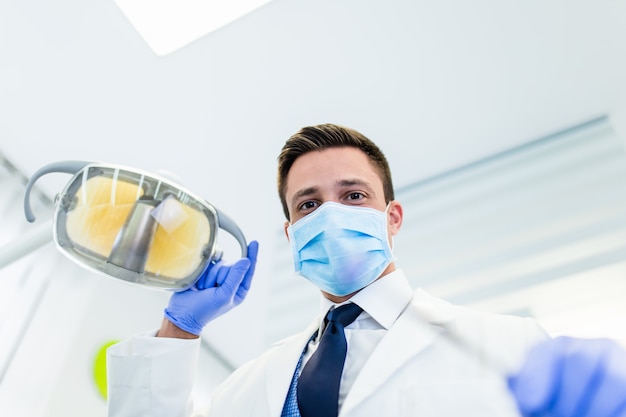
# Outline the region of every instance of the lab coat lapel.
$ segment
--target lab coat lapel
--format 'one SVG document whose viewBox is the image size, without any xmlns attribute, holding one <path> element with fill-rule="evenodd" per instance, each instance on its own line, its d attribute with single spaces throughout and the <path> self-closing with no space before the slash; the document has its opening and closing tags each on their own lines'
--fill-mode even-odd
<svg viewBox="0 0 626 417">
<path fill-rule="evenodd" d="M 297 364 L 304 348 L 313 334 L 319 328 L 319 319 L 316 319 L 302 332 L 287 339 L 279 344 L 269 359 L 267 364 L 266 373 L 266 383 L 269 407 L 269 416 L 280 416 Z"/>
<path fill-rule="evenodd" d="M 448 304 L 432 297 L 421 290 L 417 290 L 412 300 L 406 308 L 379 343 L 357 377 L 350 391 L 346 397 L 339 415 L 342 416 L 349 415 L 352 409 L 375 392 L 394 372 L 409 360 L 433 343 L 443 329 L 442 325 L 448 323 L 454 319 L 454 314 Z"/>
</svg>

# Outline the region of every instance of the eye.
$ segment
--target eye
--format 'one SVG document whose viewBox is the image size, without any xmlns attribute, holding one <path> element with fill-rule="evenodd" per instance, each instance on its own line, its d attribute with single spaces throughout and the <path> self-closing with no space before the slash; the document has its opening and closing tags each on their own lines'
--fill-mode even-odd
<svg viewBox="0 0 626 417">
<path fill-rule="evenodd" d="M 313 210 L 319 206 L 319 203 L 314 201 L 306 201 L 298 206 L 298 210 L 302 212 L 312 211 Z"/>
<path fill-rule="evenodd" d="M 350 192 L 346 197 L 347 200 L 353 201 L 357 201 L 361 200 L 365 198 L 365 196 L 363 193 L 359 192 Z"/>
</svg>

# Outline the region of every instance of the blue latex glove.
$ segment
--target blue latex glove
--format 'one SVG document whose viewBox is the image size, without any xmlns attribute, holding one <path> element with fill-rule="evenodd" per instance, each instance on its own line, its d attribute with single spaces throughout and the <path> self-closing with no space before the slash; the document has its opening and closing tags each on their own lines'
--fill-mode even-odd
<svg viewBox="0 0 626 417">
<path fill-rule="evenodd" d="M 519 373 L 509 379 L 509 386 L 523 416 L 532 417 L 626 417 L 626 351 L 616 343 L 607 339 L 581 339 L 566 337 L 560 337 L 540 344 L 530 351 L 525 363 Z"/>
<path fill-rule="evenodd" d="M 256 264 L 258 251 L 258 242 L 252 241 L 248 246 L 248 257 L 240 259 L 231 265 L 225 264 L 222 260 L 210 265 L 193 287 L 187 290 L 173 294 L 165 311 L 166 318 L 178 327 L 192 334 L 199 335 L 207 323 L 238 305 L 244 300 L 250 287 Z"/>
</svg>

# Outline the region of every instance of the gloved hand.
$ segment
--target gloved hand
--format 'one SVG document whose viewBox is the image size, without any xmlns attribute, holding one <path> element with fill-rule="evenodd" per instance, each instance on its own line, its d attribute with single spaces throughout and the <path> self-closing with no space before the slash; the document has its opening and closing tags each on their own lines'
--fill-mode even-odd
<svg viewBox="0 0 626 417">
<path fill-rule="evenodd" d="M 210 265 L 193 287 L 187 290 L 173 294 L 165 311 L 166 318 L 178 327 L 185 331 L 198 336 L 208 322 L 225 313 L 242 302 L 246 296 L 250 287 L 256 264 L 258 251 L 258 242 L 252 241 L 248 246 L 248 257 L 240 259 L 231 265 L 227 265 L 222 260 Z"/>
<path fill-rule="evenodd" d="M 530 351 L 520 372 L 508 379 L 509 387 L 523 416 L 530 417 L 619 417 L 626 417 L 626 351 L 616 343 L 607 339 L 582 339 L 567 337 L 559 337 L 552 340 L 541 343 Z"/>
</svg>

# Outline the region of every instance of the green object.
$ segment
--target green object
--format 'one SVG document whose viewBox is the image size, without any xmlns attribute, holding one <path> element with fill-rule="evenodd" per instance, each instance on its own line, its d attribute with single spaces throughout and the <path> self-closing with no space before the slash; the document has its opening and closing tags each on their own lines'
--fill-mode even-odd
<svg viewBox="0 0 626 417">
<path fill-rule="evenodd" d="M 107 398 L 107 379 L 106 356 L 106 352 L 109 347 L 117 343 L 117 340 L 113 340 L 105 343 L 101 346 L 96 354 L 94 359 L 93 372 L 94 381 L 99 393 L 105 401 Z"/>
</svg>

